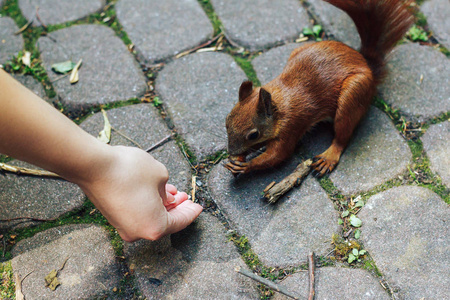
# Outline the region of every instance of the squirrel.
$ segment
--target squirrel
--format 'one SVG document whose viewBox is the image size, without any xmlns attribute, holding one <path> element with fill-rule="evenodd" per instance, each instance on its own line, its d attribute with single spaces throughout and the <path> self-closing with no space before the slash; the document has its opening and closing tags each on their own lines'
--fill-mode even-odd
<svg viewBox="0 0 450 300">
<path fill-rule="evenodd" d="M 285 67 L 280 75 L 262 87 L 253 87 L 252 81 L 246 81 L 241 84 L 239 91 L 239 100 L 226 118 L 226 125 L 230 158 L 226 166 L 234 175 L 273 167 L 290 157 L 302 136 L 317 123 L 329 119 L 334 121 L 334 138 L 329 148 L 324 152 L 314 157 L 312 167 L 314 175 L 320 177 L 332 171 L 338 163 L 342 153 L 348 144 L 355 128 L 368 110 L 375 95 L 377 86 L 386 74 L 386 56 L 414 23 L 414 17 L 410 10 L 410 1 L 398 0 L 325 0 L 348 14 L 355 24 L 361 39 L 361 47 L 359 52 L 340 42 L 334 41 L 324 41 L 308 44 L 295 49 L 291 54 Z M 266 145 L 266 151 L 246 163 L 246 155 Z"/>
</svg>

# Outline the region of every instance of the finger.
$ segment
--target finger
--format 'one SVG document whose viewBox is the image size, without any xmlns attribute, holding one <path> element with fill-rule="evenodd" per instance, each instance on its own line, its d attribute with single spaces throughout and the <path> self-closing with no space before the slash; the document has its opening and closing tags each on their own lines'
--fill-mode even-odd
<svg viewBox="0 0 450 300">
<path fill-rule="evenodd" d="M 176 195 L 178 191 L 176 187 L 174 185 L 170 184 L 166 184 L 166 192 L 167 192 L 173 195 Z"/>
<path fill-rule="evenodd" d="M 166 197 L 167 198 L 163 199 L 163 205 L 167 207 L 167 206 L 174 205 L 176 201 L 176 196 L 168 192 L 166 192 Z"/>
<path fill-rule="evenodd" d="M 188 198 L 188 197 L 187 193 L 183 192 L 179 192 L 175 195 L 174 196 L 174 202 L 169 205 L 166 206 L 166 208 L 168 211 L 174 208 L 179 205 L 183 202 L 187 200 Z"/>
<path fill-rule="evenodd" d="M 186 200 L 168 212 L 168 226 L 165 233 L 169 234 L 177 232 L 185 228 L 195 220 L 201 213 L 203 208 L 198 204 L 194 203 L 190 200 Z"/>
</svg>

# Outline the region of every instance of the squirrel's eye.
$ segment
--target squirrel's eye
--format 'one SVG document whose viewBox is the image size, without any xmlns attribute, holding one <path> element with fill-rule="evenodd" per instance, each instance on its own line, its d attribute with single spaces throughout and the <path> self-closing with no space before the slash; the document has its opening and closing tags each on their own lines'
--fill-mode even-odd
<svg viewBox="0 0 450 300">
<path fill-rule="evenodd" d="M 256 140 L 259 136 L 259 131 L 256 129 L 254 129 L 248 133 L 246 138 L 248 138 L 246 139 L 250 141 L 252 140 Z"/>
</svg>

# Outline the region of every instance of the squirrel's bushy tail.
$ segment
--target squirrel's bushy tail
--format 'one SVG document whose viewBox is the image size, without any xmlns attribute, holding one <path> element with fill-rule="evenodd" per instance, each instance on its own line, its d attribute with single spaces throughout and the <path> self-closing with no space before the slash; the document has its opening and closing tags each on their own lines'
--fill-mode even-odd
<svg viewBox="0 0 450 300">
<path fill-rule="evenodd" d="M 385 57 L 408 30 L 414 22 L 414 17 L 409 8 L 411 0 L 324 0 L 339 8 L 348 14 L 355 23 L 361 39 L 361 47 L 360 52 L 367 60 L 377 82 L 381 81 L 386 73 L 385 66 Z"/>
</svg>

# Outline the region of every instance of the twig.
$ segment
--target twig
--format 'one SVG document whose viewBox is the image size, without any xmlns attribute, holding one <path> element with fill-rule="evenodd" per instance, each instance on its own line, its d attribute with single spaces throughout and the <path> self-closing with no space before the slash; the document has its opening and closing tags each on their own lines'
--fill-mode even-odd
<svg viewBox="0 0 450 300">
<path fill-rule="evenodd" d="M 31 20 L 16 32 L 15 31 L 14 35 L 18 35 L 24 31 L 34 22 L 34 18 L 31 19 Z"/>
<path fill-rule="evenodd" d="M 38 176 L 54 178 L 63 178 L 58 175 L 52 172 L 47 171 L 43 170 L 31 169 L 22 167 L 18 167 L 1 163 L 0 164 L 0 170 L 8 172 L 17 174 L 18 175 L 27 175 Z"/>
<path fill-rule="evenodd" d="M 296 296 L 290 292 L 284 287 L 280 286 L 273 282 L 267 279 L 261 277 L 253 273 L 238 266 L 238 267 L 235 268 L 235 271 L 256 281 L 267 286 L 268 287 L 273 290 L 289 297 L 293 299 L 298 299 L 300 298 Z"/>
<path fill-rule="evenodd" d="M 209 45 L 215 41 L 222 35 L 224 35 L 221 33 L 219 34 L 207 42 L 200 45 L 191 49 L 178 54 L 174 57 L 177 58 L 177 59 L 189 54 L 196 51 L 196 50 L 200 49 Z"/>
<path fill-rule="evenodd" d="M 66 73 L 66 74 L 60 76 L 51 81 L 51 83 L 53 83 L 70 75 L 70 73 Z"/>
<path fill-rule="evenodd" d="M 315 275 L 314 273 L 315 269 L 314 252 L 311 252 L 308 256 L 308 266 L 309 280 L 309 295 L 308 300 L 313 300 L 315 295 L 315 283 L 314 285 L 315 279 Z"/>
<path fill-rule="evenodd" d="M 298 186 L 302 181 L 309 173 L 311 164 L 312 164 L 312 159 L 308 159 L 297 166 L 293 173 L 284 178 L 283 180 L 269 188 L 265 189 L 264 197 L 269 200 L 267 201 L 272 204 L 276 202 L 280 197 L 286 193 L 295 186 Z"/>
<path fill-rule="evenodd" d="M 31 217 L 14 217 L 16 218 L 4 219 L 0 219 L 0 222 L 9 222 L 19 220 L 25 220 L 32 221 L 45 222 L 52 221 L 56 220 L 56 218 L 48 219 L 43 219 Z"/>
<path fill-rule="evenodd" d="M 25 298 L 22 292 L 22 284 L 25 278 L 29 276 L 35 270 L 33 270 L 31 271 L 21 279 L 20 280 L 20 276 L 17 274 L 15 274 L 16 287 L 15 290 L 16 300 L 24 300 Z"/>
<path fill-rule="evenodd" d="M 155 144 L 151 146 L 144 151 L 149 152 L 150 152 L 164 144 L 171 139 L 174 135 L 175 134 L 173 134 L 166 136 L 166 137 L 159 141 Z"/>
<path fill-rule="evenodd" d="M 192 176 L 192 202 L 195 202 L 196 196 L 196 176 L 194 176 L 196 175 Z"/>
<path fill-rule="evenodd" d="M 112 131 L 113 130 L 120 135 L 137 146 L 137 147 L 142 149 L 142 146 L 138 143 L 120 131 L 114 127 L 111 126 Z"/>
<path fill-rule="evenodd" d="M 47 29 L 47 27 L 40 17 L 39 13 L 38 15 L 39 7 L 36 7 L 36 12 L 35 14 L 37 19 L 41 24 L 44 29 Z"/>
</svg>

